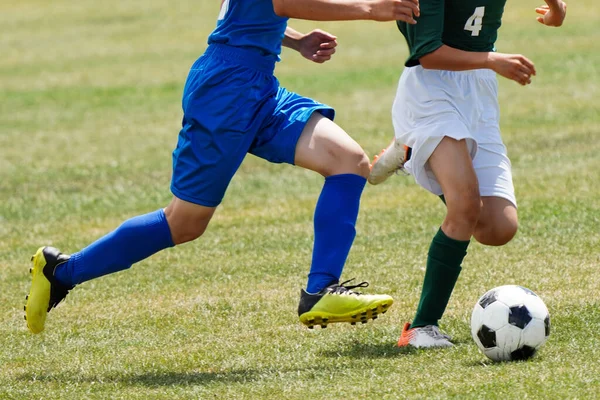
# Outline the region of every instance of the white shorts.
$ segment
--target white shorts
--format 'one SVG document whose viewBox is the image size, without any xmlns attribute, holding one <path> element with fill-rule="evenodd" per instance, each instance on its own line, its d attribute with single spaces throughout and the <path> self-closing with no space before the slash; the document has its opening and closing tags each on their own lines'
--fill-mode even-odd
<svg viewBox="0 0 600 400">
<path fill-rule="evenodd" d="M 406 145 L 412 148 L 411 158 L 405 165 L 405 169 L 414 176 L 415 181 L 424 188 L 437 195 L 443 194 L 441 188 L 429 166 L 428 159 L 445 135 L 458 140 L 466 140 L 478 179 L 481 196 L 491 196 L 504 198 L 516 205 L 510 161 L 500 135 L 496 72 L 487 69 L 460 71 L 427 70 L 420 66 L 405 68 L 400 79 L 396 96 L 392 110 L 392 115 L 396 138 Z"/>
</svg>

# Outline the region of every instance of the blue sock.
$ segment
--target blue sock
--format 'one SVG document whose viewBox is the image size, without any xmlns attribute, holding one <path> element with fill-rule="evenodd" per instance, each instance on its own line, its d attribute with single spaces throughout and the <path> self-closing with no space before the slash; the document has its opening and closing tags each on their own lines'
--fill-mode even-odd
<svg viewBox="0 0 600 400">
<path fill-rule="evenodd" d="M 108 274 L 123 270 L 161 250 L 174 245 L 164 211 L 161 209 L 154 212 L 132 218 L 126 221 L 114 231 L 104 236 L 77 253 L 72 254 L 68 262 L 63 264 L 56 268 L 55 275 L 59 282 L 69 287 Z"/>
<path fill-rule="evenodd" d="M 342 174 L 327 177 L 317 204 L 314 216 L 314 242 L 312 262 L 306 291 L 313 294 L 318 292 L 334 281 L 339 281 L 346 260 L 356 234 L 355 227 L 359 209 L 360 198 L 366 182 L 366 178 L 353 174 Z"/>
</svg>

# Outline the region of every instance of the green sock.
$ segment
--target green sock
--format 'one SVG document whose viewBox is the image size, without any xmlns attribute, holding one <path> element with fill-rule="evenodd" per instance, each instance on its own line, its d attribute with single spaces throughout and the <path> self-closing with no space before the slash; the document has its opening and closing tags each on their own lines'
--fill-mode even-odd
<svg viewBox="0 0 600 400">
<path fill-rule="evenodd" d="M 461 270 L 461 264 L 466 254 L 466 251 L 470 241 L 460 241 L 447 237 L 440 228 L 434 237 L 430 246 L 428 255 L 426 271 L 420 301 L 416 315 L 411 325 L 411 328 L 429 325 L 437 325 L 439 320 L 442 316 L 449 301 L 452 292 Z"/>
</svg>

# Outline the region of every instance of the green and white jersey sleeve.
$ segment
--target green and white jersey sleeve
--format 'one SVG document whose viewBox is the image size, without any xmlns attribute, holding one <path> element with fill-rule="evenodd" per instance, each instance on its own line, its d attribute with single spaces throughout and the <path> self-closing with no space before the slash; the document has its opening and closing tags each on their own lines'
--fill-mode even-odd
<svg viewBox="0 0 600 400">
<path fill-rule="evenodd" d="M 417 24 L 413 25 L 398 21 L 398 27 L 406 39 L 409 47 L 410 55 L 405 64 L 407 67 L 418 65 L 421 57 L 436 50 L 444 44 L 454 48 L 467 51 L 480 52 L 494 51 L 494 44 L 497 38 L 497 32 L 501 25 L 501 20 L 506 0 L 420 0 L 421 15 L 417 19 Z"/>
</svg>

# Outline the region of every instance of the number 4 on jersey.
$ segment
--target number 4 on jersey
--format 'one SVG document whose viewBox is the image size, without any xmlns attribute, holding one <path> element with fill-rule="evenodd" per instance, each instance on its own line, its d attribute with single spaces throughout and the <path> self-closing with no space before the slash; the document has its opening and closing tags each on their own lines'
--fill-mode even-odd
<svg viewBox="0 0 600 400">
<path fill-rule="evenodd" d="M 472 36 L 479 36 L 479 32 L 481 31 L 482 27 L 482 20 L 484 16 L 485 10 L 485 5 L 480 7 L 476 7 L 474 13 L 469 18 L 464 26 L 464 30 L 470 31 Z"/>
</svg>

